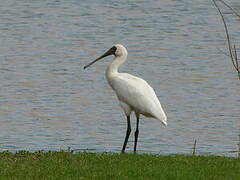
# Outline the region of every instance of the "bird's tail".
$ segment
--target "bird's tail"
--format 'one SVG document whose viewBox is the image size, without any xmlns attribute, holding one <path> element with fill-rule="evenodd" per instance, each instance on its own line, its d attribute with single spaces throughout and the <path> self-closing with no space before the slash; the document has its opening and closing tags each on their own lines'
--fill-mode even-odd
<svg viewBox="0 0 240 180">
<path fill-rule="evenodd" d="M 162 109 L 162 107 L 160 111 L 157 111 L 160 113 L 157 113 L 156 118 L 160 120 L 166 127 L 167 125 L 167 117 L 165 113 Z"/>
<path fill-rule="evenodd" d="M 165 118 L 160 121 L 163 123 L 166 127 L 167 125 L 167 118 L 165 114 Z"/>
</svg>

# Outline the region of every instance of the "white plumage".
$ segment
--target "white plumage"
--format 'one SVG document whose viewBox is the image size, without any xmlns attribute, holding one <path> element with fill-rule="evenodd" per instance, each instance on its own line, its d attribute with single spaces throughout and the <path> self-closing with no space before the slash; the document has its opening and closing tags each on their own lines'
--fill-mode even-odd
<svg viewBox="0 0 240 180">
<path fill-rule="evenodd" d="M 127 126 L 128 126 L 125 139 L 122 150 L 124 153 L 126 146 L 131 130 L 130 119 L 130 115 L 133 110 L 136 114 L 137 120 L 137 125 L 135 133 L 134 152 L 136 152 L 137 141 L 138 137 L 139 129 L 138 131 L 139 118 L 140 114 L 149 117 L 155 118 L 161 121 L 165 125 L 167 125 L 167 118 L 157 97 L 153 89 L 146 81 L 142 79 L 127 73 L 119 73 L 118 68 L 125 62 L 127 58 L 127 54 L 128 54 L 126 49 L 123 45 L 117 44 L 110 49 L 103 55 L 94 61 L 85 66 L 84 69 L 88 67 L 92 64 L 106 56 L 111 55 L 115 56 L 114 60 L 109 64 L 106 70 L 106 77 L 109 84 L 115 92 L 117 96 L 121 106 L 124 111 L 127 118 Z"/>
<path fill-rule="evenodd" d="M 114 91 L 115 91 L 118 98 L 121 104 L 123 104 L 128 107 L 126 108 L 122 107 L 124 111 L 127 116 L 133 111 L 138 114 L 141 114 L 145 116 L 154 118 L 158 119 L 165 125 L 167 125 L 167 120 L 166 116 L 156 95 L 153 89 L 146 81 L 142 79 L 126 73 L 119 73 L 115 76 L 109 82 L 109 83 Z"/>
</svg>

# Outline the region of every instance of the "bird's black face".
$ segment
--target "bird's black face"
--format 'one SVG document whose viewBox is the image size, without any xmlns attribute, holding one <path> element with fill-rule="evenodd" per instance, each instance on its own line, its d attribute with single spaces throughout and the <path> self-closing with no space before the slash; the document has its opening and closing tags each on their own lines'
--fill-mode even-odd
<svg viewBox="0 0 240 180">
<path fill-rule="evenodd" d="M 116 56 L 115 51 L 116 53 L 117 48 L 118 47 L 114 46 L 111 48 L 101 56 L 95 60 L 85 66 L 84 65 L 84 69 L 85 69 L 93 64 L 99 60 L 110 55 L 112 55 Z"/>
<path fill-rule="evenodd" d="M 109 55 L 114 55 L 115 57 L 115 53 L 117 49 L 116 45 L 115 47 L 114 45 L 113 47 L 109 49 L 109 50 L 111 54 Z"/>
</svg>

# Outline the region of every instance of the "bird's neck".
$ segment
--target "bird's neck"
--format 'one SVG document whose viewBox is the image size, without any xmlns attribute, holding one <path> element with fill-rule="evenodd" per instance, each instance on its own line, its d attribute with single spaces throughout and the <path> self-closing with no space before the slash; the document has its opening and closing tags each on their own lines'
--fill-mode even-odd
<svg viewBox="0 0 240 180">
<path fill-rule="evenodd" d="M 118 69 L 126 60 L 127 59 L 127 55 L 121 55 L 123 56 L 118 56 L 114 58 L 114 59 L 108 66 L 106 70 L 106 74 L 107 78 L 113 75 L 118 73 Z"/>
</svg>

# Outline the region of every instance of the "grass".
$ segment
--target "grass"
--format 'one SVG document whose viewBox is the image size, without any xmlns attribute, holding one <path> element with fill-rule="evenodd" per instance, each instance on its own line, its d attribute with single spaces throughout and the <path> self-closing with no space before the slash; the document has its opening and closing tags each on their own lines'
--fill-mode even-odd
<svg viewBox="0 0 240 180">
<path fill-rule="evenodd" d="M 138 155 L 130 154 L 89 153 L 84 153 L 74 154 L 67 152 L 36 152 L 32 153 L 24 151 L 15 153 L 5 152 L 0 152 L 0 179 L 80 179 L 91 179 L 98 180 L 123 179 L 139 179 L 184 180 L 202 179 L 231 180 L 235 180 L 240 179 L 240 159 L 234 158 L 214 156 L 196 156 L 176 155 L 162 156 L 142 154 Z"/>
</svg>

